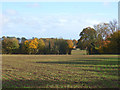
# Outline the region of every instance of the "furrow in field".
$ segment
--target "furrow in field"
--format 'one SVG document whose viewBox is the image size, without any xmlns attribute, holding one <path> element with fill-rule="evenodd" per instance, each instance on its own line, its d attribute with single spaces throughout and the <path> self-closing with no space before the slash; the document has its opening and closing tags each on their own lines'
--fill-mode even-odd
<svg viewBox="0 0 120 90">
<path fill-rule="evenodd" d="M 41 73 L 41 75 L 43 75 L 43 76 L 52 79 L 52 80 L 70 80 L 70 78 L 74 76 L 74 77 L 82 74 L 78 74 L 78 73 L 77 74 L 71 71 L 61 70 L 60 69 L 46 68 L 43 67 L 42 69 L 44 70 L 44 73 Z M 66 73 L 70 73 L 66 75 Z M 66 77 L 68 77 L 66 78 Z M 83 75 L 83 74 L 82 75 Z"/>
<path fill-rule="evenodd" d="M 6 75 L 10 78 L 12 79 L 10 80 L 18 80 L 19 77 L 16 76 L 9 72 L 6 72 L 5 75 Z"/>
<path fill-rule="evenodd" d="M 115 74 L 117 71 L 116 58 L 114 62 L 114 57 L 111 57 L 113 58 L 109 60 L 109 55 L 107 56 L 100 56 L 92 55 L 94 56 L 88 55 L 90 56 L 84 55 L 85 56 L 75 55 L 68 55 L 62 56 L 64 55 L 59 56 L 53 55 L 55 56 L 49 55 L 50 56 L 31 55 L 10 55 L 8 56 L 4 56 L 3 63 L 3 75 L 4 87 L 12 85 L 11 83 L 12 83 L 17 87 L 44 87 L 60 87 L 58 86 L 65 87 L 77 87 L 75 88 L 84 87 L 84 88 L 91 87 L 112 87 L 112 84 L 114 88 L 115 87 L 117 82 L 117 74 Z M 81 64 L 81 60 L 82 61 L 84 61 L 82 63 L 84 64 Z M 42 62 L 40 63 L 35 63 L 37 62 Z M 87 61 L 85 62 L 84 62 L 85 59 Z M 111 63 L 112 61 L 113 63 L 112 65 Z M 93 65 L 92 63 L 93 61 Z"/>
<path fill-rule="evenodd" d="M 1 75 L 3 76 L 2 77 L 6 78 L 5 79 L 6 80 L 12 80 L 14 78 L 12 77 L 6 73 L 5 73 Z M 4 79 L 3 79 L 3 80 L 4 80 Z"/>
</svg>

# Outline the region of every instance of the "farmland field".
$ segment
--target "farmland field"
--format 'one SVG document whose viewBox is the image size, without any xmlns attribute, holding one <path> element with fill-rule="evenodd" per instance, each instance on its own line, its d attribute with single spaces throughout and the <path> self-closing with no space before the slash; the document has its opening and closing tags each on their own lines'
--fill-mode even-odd
<svg viewBox="0 0 120 90">
<path fill-rule="evenodd" d="M 72 53 L 72 55 L 2 55 L 2 87 L 5 88 L 20 88 L 18 87 L 25 88 L 118 88 L 118 55 L 87 55 L 77 54 L 80 52 L 81 54 L 81 51 L 75 50 Z"/>
</svg>

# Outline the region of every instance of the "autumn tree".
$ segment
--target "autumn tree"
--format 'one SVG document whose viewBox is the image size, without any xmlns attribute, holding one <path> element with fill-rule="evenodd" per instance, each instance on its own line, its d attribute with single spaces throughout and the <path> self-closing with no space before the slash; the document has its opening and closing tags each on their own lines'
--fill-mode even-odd
<svg viewBox="0 0 120 90">
<path fill-rule="evenodd" d="M 109 26 L 111 34 L 112 34 L 118 30 L 118 25 L 117 20 L 114 20 L 109 22 Z"/>
<path fill-rule="evenodd" d="M 78 42 L 78 41 L 74 39 L 73 42 L 73 46 L 76 46 Z"/>
<path fill-rule="evenodd" d="M 10 54 L 15 53 L 15 50 L 19 48 L 19 43 L 17 39 L 15 38 L 4 38 L 2 41 L 3 54 L 4 53 L 9 53 Z"/>
<path fill-rule="evenodd" d="M 100 53 L 104 53 L 109 54 L 107 53 L 112 54 L 120 54 L 120 46 L 119 48 L 120 42 L 120 31 L 117 31 L 112 34 L 111 35 L 105 42 L 104 46 L 99 48 Z"/>
<path fill-rule="evenodd" d="M 52 54 L 53 54 L 54 50 L 54 39 L 51 39 L 50 37 L 49 41 L 48 50 L 49 48 L 49 53 Z"/>
<path fill-rule="evenodd" d="M 25 40 L 23 44 L 22 42 L 22 49 L 21 47 L 22 51 L 22 54 L 29 54 L 29 40 L 26 40 L 26 42 Z"/>
<path fill-rule="evenodd" d="M 34 40 L 30 40 L 29 45 L 29 54 L 36 54 L 38 51 L 38 39 L 36 38 L 32 39 Z"/>
<path fill-rule="evenodd" d="M 45 47 L 45 43 L 44 43 L 43 39 L 39 39 L 38 42 L 38 54 L 43 54 L 44 52 Z"/>
<path fill-rule="evenodd" d="M 50 43 L 50 39 L 49 38 L 45 38 L 42 40 L 46 43 L 45 44 L 44 54 L 50 54 L 50 45 L 51 47 Z"/>
<path fill-rule="evenodd" d="M 111 33 L 110 28 L 110 24 L 108 23 L 99 23 L 101 24 L 94 25 L 94 29 L 96 30 L 98 36 L 99 34 L 102 38 L 104 40 L 109 36 L 110 36 Z"/>
<path fill-rule="evenodd" d="M 68 45 L 68 54 L 71 54 L 72 48 L 73 50 L 73 45 L 74 45 L 72 40 L 66 40 Z"/>
<path fill-rule="evenodd" d="M 59 54 L 60 49 L 58 48 L 60 47 L 59 43 L 60 39 L 56 39 L 58 38 L 54 39 L 54 54 Z"/>
<path fill-rule="evenodd" d="M 111 36 L 109 40 L 110 40 L 110 43 L 108 45 L 109 49 L 113 51 L 110 53 L 120 54 L 120 45 L 119 47 L 120 43 L 120 30 L 119 30 L 115 32 L 111 35 Z"/>
<path fill-rule="evenodd" d="M 107 39 L 110 38 L 113 33 L 117 31 L 118 31 L 119 28 L 118 27 L 117 21 L 116 20 L 112 20 L 114 21 L 110 21 L 109 23 L 102 23 L 95 25 L 94 26 L 95 31 L 96 29 L 97 35 L 97 44 L 99 48 L 99 52 L 102 53 L 110 53 L 111 51 L 109 50 L 112 50 L 107 48 L 112 45 L 112 43 L 108 44 L 110 43 L 108 42 L 112 42 Z"/>
</svg>

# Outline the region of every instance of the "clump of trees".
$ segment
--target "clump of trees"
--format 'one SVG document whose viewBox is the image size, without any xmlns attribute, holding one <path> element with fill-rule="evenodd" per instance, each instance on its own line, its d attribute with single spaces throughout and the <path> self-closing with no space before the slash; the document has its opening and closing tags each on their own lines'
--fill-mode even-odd
<svg viewBox="0 0 120 90">
<path fill-rule="evenodd" d="M 120 45 L 119 47 L 120 43 L 120 30 L 117 31 L 110 35 L 110 37 L 109 37 L 104 41 L 104 45 L 102 47 L 98 47 L 100 48 L 98 49 L 100 53 L 109 54 L 120 54 Z"/>
<path fill-rule="evenodd" d="M 27 39 L 23 37 L 21 38 L 11 37 L 7 37 L 3 36 L 1 40 L 2 44 L 2 53 L 5 54 L 71 54 L 71 50 L 74 48 L 72 47 L 78 43 L 75 43 L 75 40 L 67 40 L 63 39 L 51 38 L 39 38 L 41 39 L 35 38 L 31 39 Z"/>
<path fill-rule="evenodd" d="M 16 51 L 16 49 L 17 51 L 19 47 L 18 40 L 15 38 L 6 37 L 8 38 L 4 37 L 3 37 L 2 44 L 2 53 L 10 54 L 11 53 L 15 53 Z"/>
<path fill-rule="evenodd" d="M 80 35 L 80 39 L 78 41 L 77 47 L 83 50 L 85 50 L 86 49 L 89 55 L 90 54 L 120 54 L 120 47 L 119 49 L 120 41 L 120 29 L 118 27 L 117 22 L 116 20 L 112 20 L 114 21 L 110 21 L 109 23 L 102 23 L 95 25 L 94 24 L 94 28 L 89 27 L 82 29 L 84 30 L 80 33 L 79 37 Z"/>
</svg>

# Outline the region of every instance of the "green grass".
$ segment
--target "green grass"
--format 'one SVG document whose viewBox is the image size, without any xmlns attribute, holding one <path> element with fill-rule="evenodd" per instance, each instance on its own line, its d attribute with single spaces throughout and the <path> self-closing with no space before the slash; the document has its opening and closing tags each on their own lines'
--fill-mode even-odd
<svg viewBox="0 0 120 90">
<path fill-rule="evenodd" d="M 72 55 L 86 55 L 87 51 L 86 53 L 86 50 L 82 50 L 76 49 L 78 50 L 72 50 Z"/>
<path fill-rule="evenodd" d="M 3 88 L 7 87 L 22 88 L 118 88 L 118 56 L 116 55 L 82 55 L 83 51 L 78 50 L 74 50 L 73 52 L 72 50 L 72 55 L 3 55 L 2 58 L 2 84 Z"/>
</svg>

